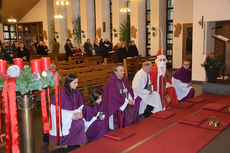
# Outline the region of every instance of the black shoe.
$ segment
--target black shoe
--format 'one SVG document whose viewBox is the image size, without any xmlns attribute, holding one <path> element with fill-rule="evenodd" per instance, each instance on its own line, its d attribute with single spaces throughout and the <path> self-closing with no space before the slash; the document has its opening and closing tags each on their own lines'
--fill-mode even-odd
<svg viewBox="0 0 230 153">
<path fill-rule="evenodd" d="M 43 134 L 43 142 L 47 144 L 49 144 L 49 134 Z"/>
<path fill-rule="evenodd" d="M 144 118 L 146 118 L 153 114 L 152 111 L 154 108 L 153 106 L 147 105 L 146 109 L 145 110 L 143 116 L 144 114 Z"/>
<path fill-rule="evenodd" d="M 68 152 L 70 152 L 79 148 L 80 148 L 80 145 L 73 146 L 69 145 L 68 144 L 67 151 Z"/>
</svg>

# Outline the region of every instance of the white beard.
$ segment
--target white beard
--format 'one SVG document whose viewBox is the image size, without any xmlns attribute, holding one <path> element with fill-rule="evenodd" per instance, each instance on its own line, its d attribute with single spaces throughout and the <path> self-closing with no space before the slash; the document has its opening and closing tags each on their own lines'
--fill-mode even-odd
<svg viewBox="0 0 230 153">
<path fill-rule="evenodd" d="M 166 63 L 164 62 L 158 61 L 157 63 L 158 71 L 158 75 L 161 76 L 161 75 L 165 76 L 166 70 Z"/>
</svg>

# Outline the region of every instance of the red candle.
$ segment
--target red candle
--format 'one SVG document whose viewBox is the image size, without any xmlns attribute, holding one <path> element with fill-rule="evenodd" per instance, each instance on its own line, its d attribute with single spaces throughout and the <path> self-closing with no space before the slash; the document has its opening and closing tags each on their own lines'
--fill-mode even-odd
<svg viewBox="0 0 230 153">
<path fill-rule="evenodd" d="M 23 59 L 21 58 L 15 58 L 13 61 L 15 66 L 16 64 L 20 69 L 21 70 L 25 69 L 23 67 Z"/>
<path fill-rule="evenodd" d="M 42 70 L 48 70 L 50 65 L 50 57 L 43 57 L 45 58 L 41 58 Z"/>
<path fill-rule="evenodd" d="M 32 75 L 34 72 L 38 72 L 40 75 L 42 71 L 41 68 L 41 60 L 32 60 L 31 63 L 31 67 Z"/>
<path fill-rule="evenodd" d="M 0 73 L 5 73 L 6 75 L 7 71 L 7 62 L 3 60 L 0 60 Z"/>
</svg>

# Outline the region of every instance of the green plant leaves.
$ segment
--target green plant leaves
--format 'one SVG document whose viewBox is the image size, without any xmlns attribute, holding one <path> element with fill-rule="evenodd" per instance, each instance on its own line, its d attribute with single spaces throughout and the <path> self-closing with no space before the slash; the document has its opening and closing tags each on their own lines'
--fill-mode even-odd
<svg viewBox="0 0 230 153">
<path fill-rule="evenodd" d="M 124 22 L 124 23 L 120 25 L 120 41 L 122 41 L 126 42 L 126 46 L 128 46 L 130 42 L 131 38 L 130 33 L 131 29 L 130 31 L 130 21 L 126 21 L 128 22 Z"/>
</svg>

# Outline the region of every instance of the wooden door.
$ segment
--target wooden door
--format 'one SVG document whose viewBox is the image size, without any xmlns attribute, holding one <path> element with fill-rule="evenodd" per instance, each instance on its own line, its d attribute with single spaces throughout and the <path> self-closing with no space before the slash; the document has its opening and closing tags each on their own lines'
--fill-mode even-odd
<svg viewBox="0 0 230 153">
<path fill-rule="evenodd" d="M 185 59 L 188 60 L 192 61 L 192 37 L 193 27 L 192 23 L 188 23 L 190 24 L 183 24 L 183 47 L 182 60 L 184 61 Z"/>
</svg>

